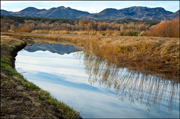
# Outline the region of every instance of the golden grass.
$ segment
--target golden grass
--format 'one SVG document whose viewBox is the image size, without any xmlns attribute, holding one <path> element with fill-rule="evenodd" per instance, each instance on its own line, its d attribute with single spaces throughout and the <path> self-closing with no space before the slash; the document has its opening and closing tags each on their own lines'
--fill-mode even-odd
<svg viewBox="0 0 180 119">
<path fill-rule="evenodd" d="M 98 31 L 93 30 L 87 31 L 75 31 L 59 30 L 54 31 L 56 30 L 34 30 L 30 33 L 38 33 L 53 34 L 65 34 L 80 35 L 89 35 L 104 36 L 138 36 L 140 33 L 140 31 L 128 29 L 127 29 L 123 31 L 115 30 Z M 124 32 L 123 33 L 123 34 L 120 33 Z M 136 35 L 135 33 L 136 31 Z"/>
<path fill-rule="evenodd" d="M 174 38 L 152 37 L 136 37 L 125 36 L 117 37 L 100 37 L 102 36 L 97 37 L 89 35 L 89 37 L 87 37 L 79 35 L 75 36 L 67 35 L 66 36 L 56 35 L 50 34 L 52 35 L 32 35 L 34 36 L 29 35 L 29 37 L 34 37 L 44 39 L 49 39 L 49 41 L 65 42 L 75 44 L 79 46 L 83 47 L 84 51 L 96 56 L 99 58 L 104 59 L 108 61 L 118 65 L 119 66 L 125 66 L 135 70 L 158 73 L 166 74 L 167 76 L 179 78 L 179 52 L 180 48 L 179 44 L 179 40 L 178 38 Z"/>
<path fill-rule="evenodd" d="M 47 30 L 34 30 L 30 33 L 49 33 L 49 31 Z"/>
<path fill-rule="evenodd" d="M 145 39 L 141 39 L 133 37 L 130 37 L 126 39 L 112 40 L 100 40 L 95 38 L 93 39 L 87 40 L 86 44 L 85 45 L 85 51 L 102 59 L 106 59 L 107 61 L 112 62 L 120 66 L 124 65 L 127 66 L 131 66 L 131 68 L 133 68 L 137 70 L 144 70 L 159 73 L 163 73 L 168 74 L 174 77 L 178 77 L 179 75 L 179 52 L 180 48 L 178 39 L 173 39 L 169 38 L 165 39 L 159 38 L 160 39 L 155 38 L 153 39 L 146 37 L 143 38 Z"/>
</svg>

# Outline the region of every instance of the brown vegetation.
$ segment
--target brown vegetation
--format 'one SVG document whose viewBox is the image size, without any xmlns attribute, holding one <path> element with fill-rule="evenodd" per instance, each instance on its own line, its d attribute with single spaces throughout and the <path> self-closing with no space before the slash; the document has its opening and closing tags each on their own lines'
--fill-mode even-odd
<svg viewBox="0 0 180 119">
<path fill-rule="evenodd" d="M 53 22 L 53 20 L 46 21 L 40 20 L 42 21 L 25 20 L 20 22 L 16 22 L 13 20 L 5 19 L 1 19 L 1 31 L 21 32 L 43 33 L 60 33 L 71 34 L 69 33 L 76 34 L 81 34 L 84 32 L 89 35 L 102 35 L 109 36 L 111 35 L 116 36 L 125 35 L 129 35 L 129 32 L 133 32 L 131 31 L 138 32 L 134 34 L 130 33 L 130 35 L 137 36 L 141 30 L 142 31 L 147 29 L 151 26 L 142 22 L 143 23 L 139 22 L 119 23 L 116 21 L 112 22 L 104 21 L 99 21 L 81 20 L 74 22 L 74 24 L 67 23 L 63 23 L 58 21 Z M 121 33 L 120 32 L 120 31 L 124 33 L 123 34 Z"/>
<path fill-rule="evenodd" d="M 137 70 L 141 70 L 143 69 L 147 71 L 160 73 L 169 74 L 173 77 L 178 77 L 179 75 L 179 52 L 180 48 L 179 45 L 179 41 L 171 39 L 167 40 L 158 40 L 156 39 L 152 40 L 148 40 L 146 39 L 142 40 L 131 38 L 133 39 L 124 39 L 117 41 L 107 41 L 105 42 L 101 40 L 95 39 L 87 40 L 86 44 L 84 48 L 85 48 L 87 52 L 100 58 L 101 59 L 105 59 L 116 64 L 120 66 L 129 66 Z"/>
<path fill-rule="evenodd" d="M 179 19 L 178 17 L 178 19 L 174 19 L 170 21 L 163 21 L 156 25 L 151 27 L 150 29 L 146 31 L 146 35 L 148 36 L 152 36 L 167 37 L 180 37 L 179 30 L 180 25 L 179 22 L 180 22 Z"/>
<path fill-rule="evenodd" d="M 33 35 L 35 36 L 30 35 L 29 37 L 37 38 L 41 38 L 40 41 L 46 39 L 50 39 L 59 42 L 70 42 L 79 46 L 83 47 L 85 52 L 96 56 L 101 59 L 104 59 L 108 61 L 123 67 L 125 66 L 132 69 L 137 70 L 148 72 L 161 73 L 166 75 L 167 76 L 173 77 L 177 79 L 179 76 L 179 52 L 180 48 L 179 43 L 179 39 L 177 38 L 173 38 L 151 37 L 131 37 L 127 36 L 119 37 L 87 37 L 76 35 L 78 36 L 65 35 L 67 36 L 55 35 L 38 35 L 40 36 Z M 17 37 L 22 36 L 20 33 Z"/>
<path fill-rule="evenodd" d="M 18 27 L 14 27 L 14 29 L 12 29 L 13 31 L 18 32 L 31 32 L 33 29 L 31 27 L 27 26 L 23 26 L 19 28 Z"/>
<path fill-rule="evenodd" d="M 104 21 L 84 20 L 68 21 L 64 22 L 56 20 L 42 20 L 38 21 L 32 20 L 26 20 L 19 22 L 15 22 L 15 21 L 11 19 L 7 19 L 3 18 L 2 20 L 1 18 L 1 31 L 22 32 L 42 33 L 55 34 L 74 34 L 81 35 L 83 34 L 88 35 L 109 36 L 148 36 L 169 37 L 179 37 L 179 17 L 178 19 L 174 19 L 170 21 L 163 21 L 158 24 L 151 26 L 153 24 L 144 21 L 140 22 L 134 21 L 124 23 L 120 21 Z"/>
</svg>

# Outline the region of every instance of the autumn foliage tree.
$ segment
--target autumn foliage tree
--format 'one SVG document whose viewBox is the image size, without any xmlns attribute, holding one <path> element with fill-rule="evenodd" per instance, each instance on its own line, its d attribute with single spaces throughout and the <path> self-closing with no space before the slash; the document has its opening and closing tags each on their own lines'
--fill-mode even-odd
<svg viewBox="0 0 180 119">
<path fill-rule="evenodd" d="M 8 31 L 10 28 L 11 24 L 15 23 L 14 22 L 14 20 L 11 20 L 1 19 L 1 31 Z"/>
<path fill-rule="evenodd" d="M 153 26 L 148 30 L 146 30 L 146 35 L 148 36 L 152 36 L 167 37 L 180 37 L 179 34 L 179 17 L 178 19 L 174 19 L 170 21 L 162 21 L 158 24 L 154 26 Z"/>
</svg>

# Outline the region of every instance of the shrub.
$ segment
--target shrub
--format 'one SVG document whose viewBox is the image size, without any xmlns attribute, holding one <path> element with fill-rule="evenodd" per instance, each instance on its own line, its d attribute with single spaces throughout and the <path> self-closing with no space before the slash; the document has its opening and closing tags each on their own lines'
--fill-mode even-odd
<svg viewBox="0 0 180 119">
<path fill-rule="evenodd" d="M 19 28 L 14 29 L 16 30 L 14 31 L 23 32 L 32 32 L 33 29 L 31 27 L 27 26 L 23 26 Z"/>
<path fill-rule="evenodd" d="M 71 42 L 73 43 L 77 43 L 77 39 L 72 39 Z"/>
<path fill-rule="evenodd" d="M 120 36 L 124 36 L 125 33 L 122 31 L 120 31 Z"/>
<path fill-rule="evenodd" d="M 102 36 L 105 36 L 105 33 L 102 33 Z"/>
<path fill-rule="evenodd" d="M 127 31 L 125 35 L 128 36 L 138 36 L 139 32 L 140 31 L 130 30 L 128 32 Z"/>
<path fill-rule="evenodd" d="M 146 35 L 145 31 L 141 31 L 143 32 L 140 32 L 139 36 L 145 36 Z"/>
<path fill-rule="evenodd" d="M 1 32 L 3 32 L 4 30 L 4 32 L 8 31 L 8 27 L 6 26 L 2 26 L 1 28 Z"/>
<path fill-rule="evenodd" d="M 154 26 L 153 26 L 148 30 L 146 30 L 146 35 L 151 36 L 167 37 L 179 37 L 179 17 L 178 19 L 174 19 L 170 21 L 162 21 L 158 24 Z"/>
</svg>

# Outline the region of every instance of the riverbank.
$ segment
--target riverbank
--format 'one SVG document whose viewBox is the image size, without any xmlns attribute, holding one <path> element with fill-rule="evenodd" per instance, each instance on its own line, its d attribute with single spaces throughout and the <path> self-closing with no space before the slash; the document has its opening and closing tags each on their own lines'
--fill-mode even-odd
<svg viewBox="0 0 180 119">
<path fill-rule="evenodd" d="M 7 36 L 3 36 L 1 33 L 1 118 L 54 118 L 81 118 L 78 112 L 73 109 L 62 102 L 60 102 L 56 99 L 51 96 L 48 92 L 41 89 L 37 86 L 23 78 L 23 76 L 16 72 L 14 68 L 14 63 L 15 57 L 18 51 L 25 47 L 26 43 L 22 40 L 15 38 L 14 38 Z"/>
<path fill-rule="evenodd" d="M 78 35 L 56 34 L 52 34 L 18 33 L 4 33 L 4 34 L 13 36 L 13 37 L 21 39 L 26 40 L 32 41 L 32 37 L 35 42 L 54 42 L 65 43 L 76 44 L 76 45 L 84 48 L 84 51 L 97 57 L 101 59 L 104 59 L 115 64 L 116 64 L 121 67 L 126 67 L 133 70 L 138 70 L 142 72 L 157 74 L 159 75 L 167 78 L 179 80 L 179 74 L 180 76 L 179 69 L 179 53 L 180 47 L 179 42 L 179 38 L 159 37 L 149 37 L 145 36 L 133 37 L 127 36 L 115 37 L 111 36 L 105 37 L 107 36 L 85 35 Z"/>
</svg>

